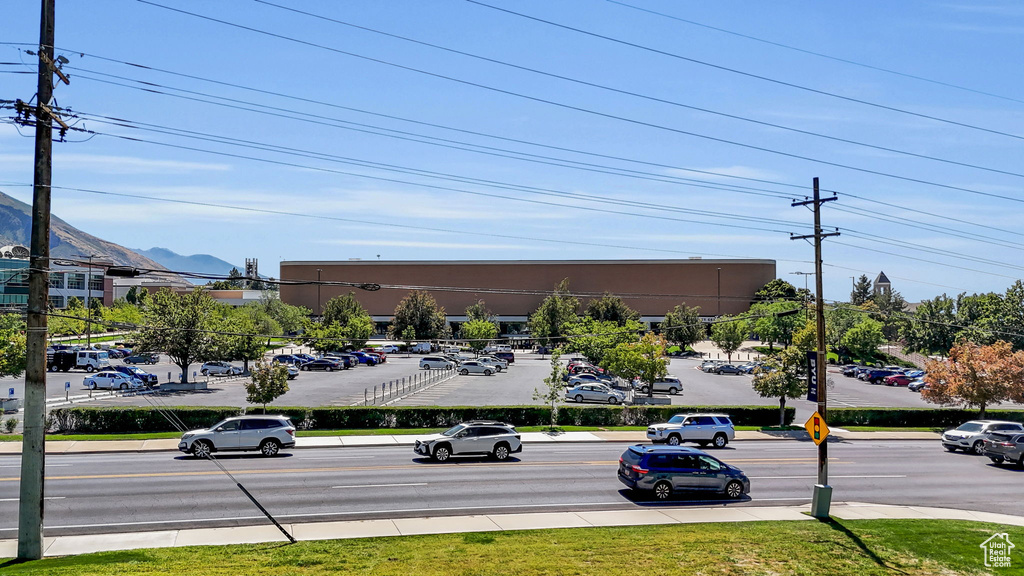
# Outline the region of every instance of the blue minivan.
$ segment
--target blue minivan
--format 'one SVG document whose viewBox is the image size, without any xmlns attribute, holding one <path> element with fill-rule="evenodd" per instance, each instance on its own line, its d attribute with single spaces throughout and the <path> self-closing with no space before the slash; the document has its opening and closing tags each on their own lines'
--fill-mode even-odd
<svg viewBox="0 0 1024 576">
<path fill-rule="evenodd" d="M 739 498 L 750 491 L 750 482 L 741 470 L 697 449 L 679 446 L 634 445 L 628 448 L 619 458 L 618 477 L 621 482 L 633 490 L 651 491 L 655 499 L 664 500 L 678 492 L 694 490 L 721 493 L 731 498 Z"/>
</svg>

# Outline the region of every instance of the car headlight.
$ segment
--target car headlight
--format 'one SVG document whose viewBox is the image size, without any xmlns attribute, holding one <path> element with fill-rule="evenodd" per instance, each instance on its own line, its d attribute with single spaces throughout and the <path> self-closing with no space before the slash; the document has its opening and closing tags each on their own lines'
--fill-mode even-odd
<svg viewBox="0 0 1024 576">
<path fill-rule="evenodd" d="M 183 440 L 186 440 L 194 436 L 194 434 L 188 433 L 185 434 L 184 433 L 181 439 Z"/>
</svg>

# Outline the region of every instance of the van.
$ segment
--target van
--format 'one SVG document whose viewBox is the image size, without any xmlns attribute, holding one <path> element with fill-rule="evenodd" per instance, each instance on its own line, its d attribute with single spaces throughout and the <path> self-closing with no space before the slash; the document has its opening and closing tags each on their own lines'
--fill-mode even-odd
<svg viewBox="0 0 1024 576">
<path fill-rule="evenodd" d="M 77 351 L 76 363 L 76 367 L 91 372 L 110 367 L 109 355 L 106 351 L 85 350 Z"/>
<path fill-rule="evenodd" d="M 423 342 L 415 344 L 410 350 L 415 353 L 430 353 L 432 350 L 432 345 L 428 342 Z"/>
<path fill-rule="evenodd" d="M 511 346 L 507 344 L 488 344 L 484 349 L 484 353 L 507 352 L 512 352 Z"/>
</svg>

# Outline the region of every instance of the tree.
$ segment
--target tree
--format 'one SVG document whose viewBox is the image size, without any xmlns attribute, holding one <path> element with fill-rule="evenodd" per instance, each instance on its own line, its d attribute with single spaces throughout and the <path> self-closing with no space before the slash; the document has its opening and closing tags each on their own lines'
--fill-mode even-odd
<svg viewBox="0 0 1024 576">
<path fill-rule="evenodd" d="M 551 371 L 548 377 L 544 378 L 545 389 L 535 388 L 533 396 L 534 400 L 541 401 L 550 406 L 550 428 L 555 429 L 557 424 L 558 408 L 557 402 L 562 399 L 565 389 L 563 377 L 566 373 L 566 369 L 562 365 L 560 361 L 560 350 L 556 349 L 551 352 L 551 357 L 550 361 Z"/>
<path fill-rule="evenodd" d="M 891 341 L 896 340 L 901 330 L 907 321 L 904 312 L 908 305 L 899 292 L 890 290 L 877 293 L 871 300 L 877 308 L 878 312 L 877 316 L 883 325 L 883 333 L 887 341 Z"/>
<path fill-rule="evenodd" d="M 998 338 L 1008 340 L 1015 350 L 1024 349 L 1024 282 L 1017 280 L 1007 289 L 1003 298 L 1000 312 L 1001 330 L 1010 334 L 999 334 Z"/>
<path fill-rule="evenodd" d="M 856 306 L 860 306 L 864 304 L 872 298 L 872 283 L 866 275 L 861 275 L 854 285 L 853 289 L 850 295 L 850 302 Z"/>
<path fill-rule="evenodd" d="M 243 370 L 249 371 L 249 362 L 262 357 L 271 337 L 280 334 L 280 326 L 255 303 L 236 308 L 226 306 L 218 308 L 216 327 L 219 333 L 215 340 L 216 351 L 214 355 L 220 358 L 233 360 L 240 359 L 244 361 Z"/>
<path fill-rule="evenodd" d="M 72 297 L 67 300 L 67 307 L 63 310 L 55 310 L 52 315 L 48 318 L 48 332 L 52 335 L 76 335 L 85 333 L 85 322 L 83 319 L 87 317 L 87 313 L 81 300 L 76 297 Z"/>
<path fill-rule="evenodd" d="M 480 299 L 475 303 L 465 309 L 465 313 L 467 317 L 467 322 L 471 322 L 476 320 L 480 320 L 493 323 L 497 318 L 497 316 L 493 314 L 491 310 L 487 308 L 484 300 Z"/>
<path fill-rule="evenodd" d="M 1024 395 L 1024 351 L 1014 352 L 1010 342 L 999 341 L 991 345 L 983 346 L 968 342 L 955 344 L 950 351 L 948 360 L 927 362 L 925 368 L 928 387 L 922 391 L 922 396 L 926 401 L 946 406 L 975 407 L 979 409 L 979 418 L 984 418 L 986 408 L 991 405 L 1013 400 L 1019 401 Z"/>
<path fill-rule="evenodd" d="M 793 331 L 805 322 L 804 314 L 800 310 L 800 304 L 790 301 L 771 302 L 753 304 L 750 309 L 753 330 L 763 342 L 768 342 L 770 351 L 774 349 L 774 343 L 778 342 L 788 345 L 791 340 Z"/>
<path fill-rule="evenodd" d="M 180 369 L 183 383 L 188 381 L 188 366 L 196 361 L 210 359 L 215 349 L 215 338 L 212 332 L 214 319 L 215 302 L 202 288 L 196 287 L 190 292 L 180 295 L 163 288 L 154 296 L 144 315 L 144 326 L 138 336 L 139 349 L 165 352 Z"/>
<path fill-rule="evenodd" d="M 622 343 L 618 345 L 607 354 L 602 366 L 623 378 L 629 380 L 638 379 L 647 385 L 648 397 L 653 397 L 654 382 L 667 375 L 667 361 L 664 357 L 666 346 L 665 340 L 661 337 L 649 332 L 636 342 Z"/>
<path fill-rule="evenodd" d="M 926 354 L 940 354 L 945 355 L 955 343 L 958 330 L 956 325 L 955 301 L 944 294 L 929 300 L 922 301 L 912 315 L 912 321 L 905 325 L 902 335 L 906 349 Z"/>
<path fill-rule="evenodd" d="M 414 326 L 406 326 L 401 333 L 401 338 L 406 346 L 407 350 L 411 349 L 412 343 L 416 338 L 416 334 Z"/>
<path fill-rule="evenodd" d="M 756 369 L 752 381 L 752 387 L 762 398 L 779 398 L 780 416 L 779 427 L 785 426 L 785 408 L 787 399 L 798 398 L 807 393 L 805 364 L 806 354 L 794 346 L 786 349 L 767 360 L 763 366 Z"/>
<path fill-rule="evenodd" d="M 613 295 L 609 293 L 605 293 L 600 299 L 591 300 L 586 307 L 585 316 L 597 321 L 608 321 L 616 323 L 620 326 L 624 326 L 629 321 L 639 321 L 640 314 L 626 305 L 620 297 Z"/>
<path fill-rule="evenodd" d="M 282 333 L 288 335 L 297 333 L 303 328 L 305 321 L 310 315 L 311 311 L 305 307 L 289 305 L 280 300 L 278 293 L 271 291 L 264 291 L 258 302 L 250 304 L 258 307 L 277 323 Z"/>
<path fill-rule="evenodd" d="M 864 318 L 848 331 L 841 340 L 841 345 L 847 349 L 851 355 L 865 362 L 871 361 L 878 354 L 878 347 L 885 342 L 882 323 L 870 318 Z"/>
<path fill-rule="evenodd" d="M 249 381 L 245 385 L 247 395 L 246 402 L 253 404 L 262 404 L 265 414 L 267 404 L 272 402 L 279 397 L 288 392 L 288 370 L 287 366 L 275 362 L 271 363 L 261 359 L 256 362 Z"/>
<path fill-rule="evenodd" d="M 394 312 L 394 318 L 388 329 L 389 336 L 394 339 L 404 333 L 406 327 L 412 326 L 418 339 L 433 340 L 445 337 L 449 332 L 446 315 L 443 307 L 439 307 L 434 299 L 427 291 L 413 291 L 398 304 Z"/>
<path fill-rule="evenodd" d="M 961 327 L 957 332 L 954 341 L 964 340 L 983 345 L 994 344 L 1000 338 L 996 331 L 1001 331 L 1003 326 L 1002 316 L 1006 305 L 1001 295 L 994 293 L 967 295 L 963 293 L 957 297 L 956 306 L 956 324 Z"/>
<path fill-rule="evenodd" d="M 0 376 L 20 376 L 26 368 L 26 349 L 25 324 L 17 314 L 3 313 L 0 317 Z"/>
<path fill-rule="evenodd" d="M 489 321 L 481 319 L 476 319 L 463 324 L 461 328 L 461 334 L 462 338 L 468 339 L 470 347 L 479 352 L 492 340 L 498 336 L 498 329 L 496 325 Z"/>
<path fill-rule="evenodd" d="M 142 313 L 138 306 L 130 303 L 125 299 L 117 299 L 111 307 L 102 309 L 101 314 L 101 318 L 115 329 L 124 329 L 133 330 L 143 322 Z"/>
<path fill-rule="evenodd" d="M 569 283 L 567 278 L 561 281 L 555 288 L 552 294 L 548 296 L 530 316 L 528 323 L 531 336 L 538 340 L 549 340 L 553 342 L 563 336 L 565 325 L 576 321 L 579 302 L 569 291 Z"/>
<path fill-rule="evenodd" d="M 348 325 L 350 318 L 369 315 L 363 306 L 358 301 L 352 291 L 347 294 L 335 297 L 326 302 L 323 308 L 322 319 L 323 323 L 328 325 L 334 323 L 344 326 Z"/>
<path fill-rule="evenodd" d="M 753 304 L 765 302 L 773 302 L 781 300 L 793 301 L 798 300 L 798 290 L 790 283 L 782 279 L 773 279 L 755 292 Z"/>
<path fill-rule="evenodd" d="M 700 307 L 690 307 L 680 304 L 667 312 L 661 324 L 661 332 L 665 337 L 667 341 L 678 345 L 684 349 L 691 345 L 704 339 L 706 333 L 706 329 L 699 316 Z"/>
<path fill-rule="evenodd" d="M 731 354 L 738 350 L 749 333 L 746 320 L 739 317 L 723 316 L 711 326 L 711 341 L 721 350 L 726 353 L 731 363 Z"/>
<path fill-rule="evenodd" d="M 845 334 L 849 330 L 863 319 L 866 315 L 861 311 L 850 306 L 841 303 L 837 305 L 826 309 L 824 313 L 825 317 L 825 339 L 827 347 L 836 348 L 840 348 L 842 339 Z"/>
<path fill-rule="evenodd" d="M 344 349 L 349 343 L 346 332 L 344 327 L 336 323 L 327 325 L 311 319 L 307 319 L 301 340 L 302 344 L 309 347 L 318 352 L 326 352 Z"/>
<path fill-rule="evenodd" d="M 594 364 L 600 364 L 608 352 L 620 344 L 624 343 L 635 342 L 639 339 L 640 332 L 644 330 L 643 324 L 634 320 L 628 320 L 623 327 L 613 321 L 600 321 L 589 317 L 580 321 L 566 325 L 565 332 L 567 339 L 564 349 L 569 352 L 576 352 L 581 354 Z"/>
</svg>

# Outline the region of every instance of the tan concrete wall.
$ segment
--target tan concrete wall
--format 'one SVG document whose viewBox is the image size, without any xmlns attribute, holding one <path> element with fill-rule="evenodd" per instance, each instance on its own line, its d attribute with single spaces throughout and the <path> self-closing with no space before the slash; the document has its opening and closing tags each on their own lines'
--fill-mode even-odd
<svg viewBox="0 0 1024 576">
<path fill-rule="evenodd" d="M 571 292 L 601 294 L 607 292 L 618 295 L 631 307 L 645 316 L 663 316 L 665 312 L 680 303 L 701 307 L 701 315 L 733 314 L 746 311 L 755 291 L 776 277 L 775 261 L 769 260 L 620 260 L 616 261 L 495 261 L 403 262 L 367 261 L 281 262 L 280 273 L 281 280 L 317 281 L 319 268 L 321 281 L 372 283 L 390 286 L 374 292 L 340 286 L 320 286 L 320 304 L 352 290 L 361 304 L 374 316 L 390 316 L 399 301 L 416 287 L 438 287 L 428 290 L 449 315 L 462 315 L 466 307 L 481 299 L 498 316 L 525 316 L 531 313 L 562 279 L 568 278 Z M 285 303 L 304 306 L 319 313 L 317 285 L 281 285 L 281 298 Z M 489 292 L 487 290 L 528 292 L 515 294 Z M 581 297 L 581 312 L 591 298 Z"/>
</svg>

